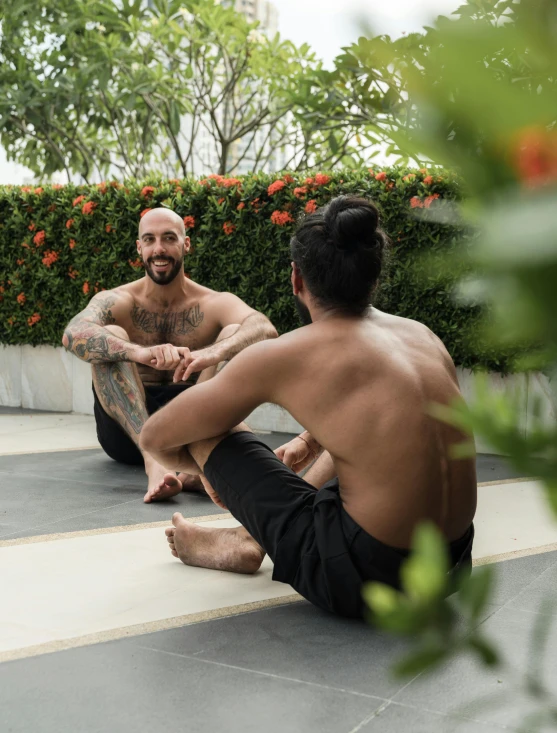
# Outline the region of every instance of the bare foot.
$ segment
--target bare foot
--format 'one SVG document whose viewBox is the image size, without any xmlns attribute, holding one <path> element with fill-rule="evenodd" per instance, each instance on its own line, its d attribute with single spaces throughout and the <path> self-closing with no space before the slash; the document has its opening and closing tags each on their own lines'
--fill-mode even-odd
<svg viewBox="0 0 557 733">
<path fill-rule="evenodd" d="M 182 484 L 175 474 L 167 471 L 157 482 L 156 478 L 152 485 L 150 480 L 149 487 L 144 499 L 145 504 L 154 501 L 158 501 L 170 498 L 176 495 L 182 491 Z"/>
<path fill-rule="evenodd" d="M 187 492 L 195 492 L 206 493 L 202 483 L 199 475 L 193 475 L 185 473 L 180 473 L 178 476 L 178 480 L 180 480 L 182 485 L 182 491 Z"/>
<path fill-rule="evenodd" d="M 243 527 L 229 529 L 207 528 L 185 520 L 181 513 L 175 513 L 172 518 L 173 526 L 165 530 L 171 553 L 187 565 L 247 574 L 253 574 L 259 569 L 265 555 L 264 551 L 255 541 Z"/>
</svg>

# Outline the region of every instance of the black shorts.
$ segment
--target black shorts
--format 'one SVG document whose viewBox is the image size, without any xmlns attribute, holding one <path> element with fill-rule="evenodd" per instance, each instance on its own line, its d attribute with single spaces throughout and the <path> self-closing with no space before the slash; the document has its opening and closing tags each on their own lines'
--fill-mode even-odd
<svg viewBox="0 0 557 733">
<path fill-rule="evenodd" d="M 133 465 L 143 465 L 144 461 L 141 453 L 133 441 L 120 425 L 105 411 L 97 395 L 93 384 L 94 404 L 94 414 L 96 422 L 97 435 L 100 445 L 108 456 L 118 462 Z M 193 385 L 189 382 L 173 384 L 145 386 L 146 404 L 147 411 L 150 416 L 186 389 Z"/>
<path fill-rule="evenodd" d="M 270 448 L 248 431 L 229 435 L 213 450 L 205 465 L 204 473 L 231 513 L 264 549 L 274 563 L 273 579 L 290 585 L 305 598 L 322 609 L 347 617 L 362 617 L 364 609 L 360 588 L 367 581 L 376 581 L 400 588 L 400 567 L 410 552 L 387 546 L 364 531 L 343 509 L 337 478 L 327 483 L 318 491 L 282 463 Z M 472 525 L 461 539 L 449 544 L 453 568 L 471 568 L 471 554 L 474 531 Z"/>
</svg>

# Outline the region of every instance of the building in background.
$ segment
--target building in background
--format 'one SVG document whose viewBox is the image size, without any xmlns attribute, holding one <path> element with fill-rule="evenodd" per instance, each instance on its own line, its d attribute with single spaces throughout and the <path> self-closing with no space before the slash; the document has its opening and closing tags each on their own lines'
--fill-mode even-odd
<svg viewBox="0 0 557 733">
<path fill-rule="evenodd" d="M 273 37 L 278 31 L 278 12 L 275 6 L 267 0 L 234 0 L 234 6 L 236 11 L 245 15 L 249 22 L 254 22 L 258 21 L 260 24 L 259 29 L 270 37 Z"/>
</svg>

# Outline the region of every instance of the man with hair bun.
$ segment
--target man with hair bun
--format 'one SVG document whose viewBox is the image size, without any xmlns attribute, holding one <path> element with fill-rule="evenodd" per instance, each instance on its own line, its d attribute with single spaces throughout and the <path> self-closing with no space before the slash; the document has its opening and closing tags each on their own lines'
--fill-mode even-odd
<svg viewBox="0 0 557 733">
<path fill-rule="evenodd" d="M 273 579 L 289 584 L 313 604 L 342 616 L 357 617 L 362 614 L 361 586 L 367 581 L 378 581 L 400 588 L 400 567 L 406 557 L 417 524 L 432 521 L 445 536 L 450 555 L 452 571 L 470 568 L 476 498 L 475 460 L 449 460 L 451 446 L 463 439 L 461 432 L 430 417 L 431 403 L 447 404 L 460 397 L 455 367 L 442 342 L 423 324 L 381 312 L 370 304 L 380 276 L 387 239 L 379 227 L 378 209 L 368 200 L 343 195 L 302 221 L 291 241 L 293 290 L 304 327 L 276 339 L 248 347 L 213 379 L 186 392 L 146 421 L 139 444 L 170 469 L 198 474 L 215 504 L 227 508 L 243 526 L 235 529 L 206 528 L 187 521 L 177 513 L 166 533 L 172 554 L 186 564 L 243 573 L 256 572 L 267 552 L 274 563 Z M 286 408 L 307 430 L 274 453 L 241 422 L 259 405 L 268 401 Z M 299 472 L 310 466 L 302 479 Z"/>
</svg>

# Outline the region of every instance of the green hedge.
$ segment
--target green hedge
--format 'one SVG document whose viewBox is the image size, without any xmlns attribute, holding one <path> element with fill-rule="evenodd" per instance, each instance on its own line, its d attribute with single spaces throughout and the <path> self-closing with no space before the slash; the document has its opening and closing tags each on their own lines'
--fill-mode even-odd
<svg viewBox="0 0 557 733">
<path fill-rule="evenodd" d="M 165 205 L 187 218 L 194 251 L 186 261 L 186 271 L 193 279 L 212 288 L 231 291 L 269 316 L 281 333 L 299 326 L 291 294 L 289 266 L 289 240 L 297 218 L 308 208 L 321 205 L 340 193 L 352 193 L 372 198 L 381 208 L 383 225 L 392 240 L 391 263 L 377 296 L 376 304 L 387 311 L 422 321 L 441 337 L 458 364 L 505 370 L 505 360 L 483 350 L 468 337 L 475 331 L 479 316 L 477 310 L 456 305 L 450 297 L 448 285 L 433 277 L 416 278 L 414 264 L 417 255 L 442 253 L 455 247 L 462 234 L 457 229 L 413 216 L 413 209 L 436 208 L 437 198 L 454 200 L 460 197 L 460 183 L 451 172 L 391 168 L 383 170 L 337 171 L 308 178 L 302 174 L 252 175 L 239 178 L 111 183 L 89 186 L 0 187 L 0 344 L 59 344 L 64 326 L 100 288 L 109 289 L 143 275 L 135 248 L 139 216 L 144 209 Z"/>
</svg>

